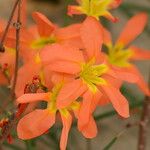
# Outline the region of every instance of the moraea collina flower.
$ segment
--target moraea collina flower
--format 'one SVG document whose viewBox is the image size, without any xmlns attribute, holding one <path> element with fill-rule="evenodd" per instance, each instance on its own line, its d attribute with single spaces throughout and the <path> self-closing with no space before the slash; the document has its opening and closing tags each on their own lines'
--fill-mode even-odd
<svg viewBox="0 0 150 150">
<path fill-rule="evenodd" d="M 19 103 L 29 103 L 43 101 L 47 102 L 47 106 L 46 109 L 37 109 L 26 115 L 20 120 L 17 127 L 17 131 L 19 138 L 23 139 L 25 140 L 34 138 L 43 134 L 47 132 L 54 124 L 56 120 L 56 113 L 60 113 L 63 126 L 60 142 L 60 148 L 61 150 L 65 150 L 66 148 L 67 143 L 68 135 L 72 122 L 72 117 L 71 112 L 77 113 L 76 112 L 80 107 L 80 103 L 76 101 L 72 102 L 71 104 L 64 108 L 60 109 L 57 108 L 56 104 L 56 100 L 60 90 L 62 88 L 63 84 L 63 82 L 59 82 L 61 83 L 57 83 L 52 90 L 52 92 L 45 93 L 25 94 L 18 98 L 17 101 Z"/>
<path fill-rule="evenodd" d="M 79 33 L 78 31 L 80 28 L 80 24 L 76 24 L 68 26 L 69 27 L 59 28 L 50 21 L 42 14 L 38 12 L 34 12 L 32 15 L 36 23 L 36 26 L 32 27 L 24 32 L 23 33 L 23 40 L 21 43 L 21 48 L 23 52 L 24 64 L 19 70 L 18 74 L 19 74 L 17 82 L 16 93 L 17 97 L 23 94 L 24 88 L 27 83 L 31 82 L 34 76 L 40 76 L 43 85 L 50 87 L 51 85 L 51 81 L 50 83 L 51 78 L 50 71 L 43 67 L 39 53 L 46 45 L 52 45 L 58 43 L 63 45 L 68 44 L 75 45 L 79 43 L 78 40 Z M 28 74 L 25 73 L 28 71 Z M 30 37 L 28 36 L 30 33 Z"/>
<path fill-rule="evenodd" d="M 82 97 L 83 99 L 80 110 L 79 115 L 79 122 L 78 124 L 79 130 L 83 132 L 90 123 L 93 125 L 94 132 L 90 133 L 85 133 L 87 137 L 91 138 L 96 135 L 96 128 L 92 116 L 91 116 L 99 102 L 101 97 L 105 94 L 111 102 L 113 106 L 119 114 L 123 117 L 129 117 L 129 108 L 128 103 L 124 96 L 120 92 L 116 85 L 111 81 L 116 80 L 116 76 L 113 72 L 107 65 L 107 64 L 103 58 L 101 52 L 101 47 L 103 42 L 102 31 L 102 27 L 96 19 L 92 17 L 88 17 L 83 23 L 80 31 L 82 40 L 84 47 L 83 51 L 75 48 L 71 48 L 71 46 L 67 47 L 63 47 L 60 45 L 55 45 L 51 48 L 47 46 L 41 53 L 41 57 L 44 64 L 50 68 L 54 72 L 72 75 L 72 77 L 75 79 L 65 84 L 60 91 L 57 98 L 57 108 L 63 108 L 71 104 L 76 98 Z M 58 53 L 54 53 L 57 49 Z M 54 54 L 53 57 L 49 54 Z"/>
<path fill-rule="evenodd" d="M 114 45 L 112 42 L 110 33 L 104 29 L 104 42 L 108 49 L 108 51 L 107 55 L 109 63 L 112 64 L 113 68 L 118 67 L 122 70 L 135 74 L 138 77 L 137 84 L 145 94 L 150 95 L 150 93 L 149 89 L 146 84 L 142 76 L 134 64 L 132 64 L 132 61 L 139 60 L 149 60 L 150 58 L 150 52 L 149 50 L 145 50 L 136 46 L 132 45 L 129 45 L 132 41 L 136 39 L 139 34 L 143 31 L 145 26 L 147 22 L 147 14 L 145 13 L 141 13 L 136 15 L 129 20 L 125 26 L 116 43 Z M 117 68 L 116 71 L 117 73 Z"/>
</svg>

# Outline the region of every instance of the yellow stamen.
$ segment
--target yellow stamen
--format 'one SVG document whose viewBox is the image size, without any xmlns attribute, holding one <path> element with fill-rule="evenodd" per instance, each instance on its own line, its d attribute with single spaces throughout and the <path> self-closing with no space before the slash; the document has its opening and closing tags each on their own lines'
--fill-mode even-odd
<svg viewBox="0 0 150 150">
<path fill-rule="evenodd" d="M 94 65 L 95 61 L 93 58 L 90 62 L 83 64 L 82 65 L 82 72 L 80 74 L 80 78 L 86 83 L 89 88 L 93 93 L 97 92 L 97 85 L 105 85 L 106 83 L 106 82 L 101 76 L 107 72 L 108 71 L 108 67 L 104 64 L 98 65 Z"/>
<path fill-rule="evenodd" d="M 61 114 L 62 115 L 67 118 L 69 114 L 69 111 L 72 110 L 76 110 L 80 108 L 80 103 L 76 101 L 72 102 L 72 104 L 71 104 L 65 108 L 59 109 L 57 109 L 56 104 L 57 97 L 64 83 L 62 82 L 58 84 L 52 89 L 52 92 L 50 96 L 50 101 L 48 102 L 47 109 L 52 113 L 56 113 L 58 110 Z"/>
<path fill-rule="evenodd" d="M 47 38 L 41 38 L 37 40 L 36 39 L 33 43 L 32 41 L 31 48 L 34 49 L 39 49 L 44 47 L 44 46 L 48 44 L 52 44 L 56 42 L 56 39 L 54 37 L 51 37 Z"/>
<path fill-rule="evenodd" d="M 110 63 L 119 67 L 128 67 L 130 66 L 130 62 L 129 62 L 131 57 L 133 54 L 133 52 L 129 49 L 123 49 L 125 48 L 121 45 L 116 45 L 118 46 L 109 46 L 108 49 L 108 59 Z"/>
<path fill-rule="evenodd" d="M 66 109 L 61 109 L 59 110 L 61 114 L 62 115 L 67 118 L 69 115 L 69 111 L 65 108 Z"/>
<path fill-rule="evenodd" d="M 107 14 L 109 7 L 109 5 L 114 1 L 112 0 L 81 0 L 81 4 L 80 4 L 81 6 L 79 8 L 83 13 L 89 16 L 92 16 L 98 19 L 100 16 L 105 16 L 103 15 Z"/>
</svg>

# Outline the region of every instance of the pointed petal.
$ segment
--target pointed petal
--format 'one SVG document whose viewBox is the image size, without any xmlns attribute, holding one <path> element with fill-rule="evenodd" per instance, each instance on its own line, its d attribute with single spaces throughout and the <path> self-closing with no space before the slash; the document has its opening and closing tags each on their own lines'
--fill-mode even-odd
<svg viewBox="0 0 150 150">
<path fill-rule="evenodd" d="M 75 15 L 79 15 L 82 14 L 82 11 L 81 11 L 79 6 L 74 5 L 70 5 L 69 4 L 67 13 L 69 16 L 73 16 L 75 13 Z"/>
<path fill-rule="evenodd" d="M 109 98 L 114 108 L 118 113 L 119 115 L 125 118 L 128 118 L 129 116 L 129 106 L 128 102 L 125 97 L 121 94 L 119 90 L 111 86 L 102 86 L 102 88 Z"/>
<path fill-rule="evenodd" d="M 83 84 L 81 80 L 74 80 L 74 81 L 67 83 L 63 86 L 57 98 L 57 107 L 59 108 L 63 108 L 67 106 L 77 99 L 79 97 L 86 91 L 87 87 Z"/>
<path fill-rule="evenodd" d="M 99 102 L 101 97 L 102 97 L 102 94 L 98 89 L 97 94 L 96 92 L 93 96 L 91 107 L 91 112 L 92 114 L 95 110 Z"/>
<path fill-rule="evenodd" d="M 69 131 L 71 127 L 72 121 L 72 116 L 69 114 L 66 116 L 61 115 L 63 126 L 61 137 L 60 142 L 60 150 L 66 150 L 67 143 Z"/>
<path fill-rule="evenodd" d="M 25 140 L 34 138 L 43 134 L 55 123 L 55 114 L 51 114 L 48 110 L 36 110 L 32 112 L 23 117 L 19 122 L 17 128 L 18 137 L 21 139 Z"/>
<path fill-rule="evenodd" d="M 81 38 L 86 49 L 87 54 L 90 60 L 91 59 L 93 58 L 94 56 L 96 59 L 99 54 L 100 53 L 103 41 L 103 32 L 102 28 L 100 24 L 95 18 L 91 17 L 87 17 L 87 18 L 83 23 L 82 27 L 81 28 Z"/>
<path fill-rule="evenodd" d="M 105 28 L 103 28 L 103 37 L 104 39 L 103 40 L 105 45 L 112 45 L 112 40 L 111 33 Z"/>
<path fill-rule="evenodd" d="M 34 12 L 32 15 L 32 16 L 36 23 L 38 27 L 39 35 L 40 33 L 41 37 L 47 37 L 51 35 L 51 34 L 55 29 L 56 28 L 54 24 L 48 20 L 48 18 L 42 14 L 38 12 Z"/>
<path fill-rule="evenodd" d="M 110 101 L 107 95 L 103 95 L 100 99 L 98 105 L 100 106 L 104 106 L 111 103 L 110 102 Z"/>
<path fill-rule="evenodd" d="M 47 92 L 49 93 L 35 93 L 31 94 L 33 93 L 27 94 L 25 94 L 20 97 L 16 100 L 18 103 L 28 103 L 38 101 L 43 101 L 41 100 L 45 101 L 49 101 L 50 99 L 50 94 L 52 93 Z"/>
<path fill-rule="evenodd" d="M 56 61 L 52 63 L 46 67 L 48 68 L 52 71 L 61 73 L 72 74 L 73 75 L 79 73 L 81 70 L 81 68 L 79 64 L 74 62 L 68 61 Z"/>
<path fill-rule="evenodd" d="M 148 17 L 146 13 L 140 13 L 134 16 L 128 21 L 119 37 L 117 41 L 117 44 L 120 44 L 127 45 L 134 40 L 136 40 L 134 39 L 138 37 L 136 36 L 139 36 L 142 32 L 143 31 L 148 19 Z"/>
<path fill-rule="evenodd" d="M 62 28 L 60 28 L 55 31 L 55 35 L 57 38 L 58 39 L 61 41 L 61 40 L 65 40 L 73 38 L 78 37 L 80 36 L 80 32 L 81 24 L 75 24 Z"/>
<path fill-rule="evenodd" d="M 103 75 L 103 79 L 104 79 L 108 82 L 106 83 L 111 83 L 109 84 L 114 85 L 112 86 L 118 89 L 120 89 L 121 85 L 122 87 L 123 81 L 119 79 L 118 79 L 117 75 L 107 74 L 109 75 Z"/>
<path fill-rule="evenodd" d="M 85 126 L 84 127 L 81 131 L 84 136 L 84 137 L 92 139 L 91 138 L 97 137 L 96 136 L 98 131 L 97 130 L 97 126 L 95 120 L 94 121 L 93 117 L 90 117 L 88 124 Z"/>
<path fill-rule="evenodd" d="M 90 91 L 87 91 L 83 96 L 83 101 L 80 108 L 78 119 L 78 127 L 80 131 L 85 127 L 83 126 L 86 126 L 90 120 L 89 121 L 91 114 L 91 107 L 92 103 L 93 95 Z"/>
<path fill-rule="evenodd" d="M 120 20 L 118 18 L 113 16 L 110 12 L 107 11 L 104 15 L 104 17 L 113 22 L 114 23 L 118 22 Z"/>
<path fill-rule="evenodd" d="M 53 73 L 51 79 L 51 80 L 53 84 L 54 85 L 55 85 L 63 81 L 66 83 L 71 81 L 75 79 L 74 78 L 72 75 L 57 73 Z"/>
<path fill-rule="evenodd" d="M 115 74 L 113 75 L 111 75 L 117 79 L 121 79 L 120 80 L 129 82 L 130 83 L 136 83 L 138 80 L 138 76 L 135 74 L 131 72 L 130 72 L 128 68 L 121 68 L 113 66 L 113 70 Z"/>
<path fill-rule="evenodd" d="M 133 67 L 129 68 L 131 72 L 136 74 L 138 76 L 138 80 L 136 84 L 137 84 L 140 89 L 148 96 L 150 96 L 150 90 L 148 86 L 143 77 L 139 71 L 136 67 L 137 66 L 131 66 Z"/>
<path fill-rule="evenodd" d="M 82 52 L 78 50 L 77 49 L 70 46 L 62 46 L 58 44 L 52 44 L 54 45 L 47 46 L 44 48 L 42 50 L 40 55 L 43 62 L 43 63 L 47 65 L 48 64 L 51 62 L 54 62 L 58 60 L 59 61 L 68 61 L 77 62 L 75 63 L 82 62 L 80 63 L 84 62 L 84 60 Z"/>
<path fill-rule="evenodd" d="M 83 100 L 82 104 L 80 108 L 78 119 L 78 126 L 81 131 L 84 127 L 85 126 L 87 125 L 90 120 L 89 120 L 92 114 L 95 110 L 97 106 L 102 95 L 100 91 L 96 91 L 98 92 L 94 94 L 92 92 L 88 91 L 83 95 Z"/>
<path fill-rule="evenodd" d="M 135 46 L 132 46 L 128 48 L 131 49 L 133 52 L 134 53 L 132 57 L 132 60 L 150 60 L 150 50 L 146 50 L 141 48 L 139 48 Z"/>
</svg>

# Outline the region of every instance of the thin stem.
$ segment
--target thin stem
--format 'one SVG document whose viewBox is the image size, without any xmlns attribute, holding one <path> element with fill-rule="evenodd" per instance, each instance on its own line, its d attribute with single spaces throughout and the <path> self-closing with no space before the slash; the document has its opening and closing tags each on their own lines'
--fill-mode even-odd
<svg viewBox="0 0 150 150">
<path fill-rule="evenodd" d="M 86 139 L 86 149 L 88 150 L 92 150 L 91 141 L 91 139 Z"/>
<path fill-rule="evenodd" d="M 150 120 L 150 97 L 148 96 L 146 96 L 144 102 L 143 107 L 143 111 L 141 116 L 141 120 L 139 126 L 139 139 L 138 146 L 138 150 L 144 150 L 146 149 L 147 135 L 148 124 Z M 149 75 L 149 88 L 150 86 L 150 73 Z"/>
<path fill-rule="evenodd" d="M 0 51 L 2 52 L 6 51 L 5 50 L 3 46 L 4 42 L 6 38 L 6 36 L 8 32 L 10 26 L 14 15 L 15 13 L 15 11 L 20 0 L 16 0 L 16 2 L 15 3 L 12 11 L 9 19 L 6 27 L 3 35 L 1 39 L 0 46 Z"/>
<path fill-rule="evenodd" d="M 17 23 L 15 24 L 14 25 L 16 29 L 16 50 L 15 65 L 15 69 L 13 82 L 12 89 L 12 95 L 11 93 L 12 97 L 12 101 L 14 99 L 15 95 L 15 91 L 17 80 L 18 73 L 19 59 L 19 50 L 20 44 L 19 46 L 20 39 L 20 35 L 21 21 L 21 0 L 19 0 L 18 7 L 18 12 Z"/>
</svg>

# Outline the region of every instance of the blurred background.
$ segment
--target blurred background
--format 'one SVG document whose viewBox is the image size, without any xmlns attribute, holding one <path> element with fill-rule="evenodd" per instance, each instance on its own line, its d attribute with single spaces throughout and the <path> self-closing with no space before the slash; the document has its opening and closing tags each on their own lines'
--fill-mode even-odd
<svg viewBox="0 0 150 150">
<path fill-rule="evenodd" d="M 98 108 L 95 114 L 99 131 L 99 133 L 95 139 L 89 140 L 85 139 L 77 130 L 76 127 L 72 127 L 69 137 L 67 150 L 103 150 L 105 146 L 109 144 L 118 134 L 122 133 L 109 150 L 137 150 L 138 134 L 138 126 L 134 125 L 131 128 L 127 129 L 128 124 L 133 124 L 139 121 L 141 113 L 142 103 L 144 96 L 137 88 L 136 86 L 125 84 L 122 88 L 122 92 L 128 99 L 130 103 L 131 109 L 131 118 L 124 120 L 118 117 L 113 110 L 111 106 L 104 107 L 102 108 Z M 31 16 L 31 12 L 35 11 L 39 11 L 46 15 L 51 21 L 61 26 L 65 26 L 71 23 L 76 22 L 80 22 L 84 18 L 78 16 L 71 18 L 66 15 L 66 11 L 67 5 L 74 2 L 74 0 L 28 0 L 28 20 L 29 24 L 33 23 Z M 113 11 L 114 15 L 120 18 L 119 22 L 115 24 L 103 19 L 102 18 L 102 22 L 109 28 L 113 35 L 114 41 L 118 36 L 124 25 L 129 18 L 135 14 L 142 11 L 146 11 L 150 16 L 150 0 L 124 0 L 123 4 L 117 9 Z M 15 138 L 12 146 L 6 143 L 1 147 L 5 150 L 9 149 L 16 150 L 59 150 L 59 137 L 62 130 L 56 126 L 57 127 L 52 128 L 48 134 L 30 141 L 22 141 Z M 150 20 L 144 32 L 134 43 L 138 46 L 146 49 L 150 49 Z M 7 19 L 10 14 L 11 8 L 12 10 L 12 5 L 15 0 L 0 0 L 0 19 Z M 141 62 L 136 62 L 146 81 L 148 81 L 148 76 L 150 69 L 150 61 L 143 61 Z M 0 93 L 1 103 L 7 96 L 6 89 L 0 88 Z M 148 136 L 148 141 L 147 150 L 150 150 L 150 129 L 149 127 Z M 15 133 L 12 134 L 16 137 Z M 2 117 L 1 113 L 0 117 Z"/>
</svg>

